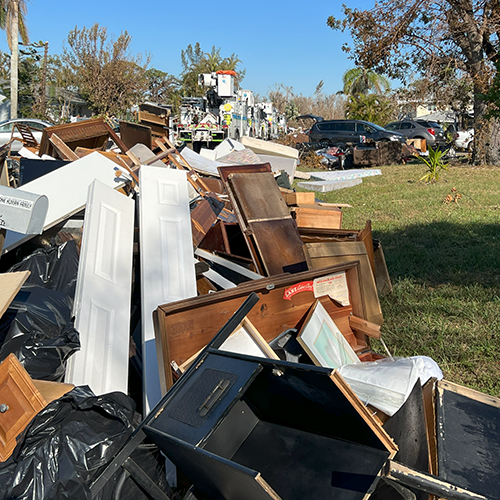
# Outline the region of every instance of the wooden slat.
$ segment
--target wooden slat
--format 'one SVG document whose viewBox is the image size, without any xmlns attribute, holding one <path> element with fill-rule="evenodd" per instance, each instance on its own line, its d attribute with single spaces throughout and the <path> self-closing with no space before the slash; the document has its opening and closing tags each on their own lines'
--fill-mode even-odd
<svg viewBox="0 0 500 500">
<path fill-rule="evenodd" d="M 50 143 L 55 147 L 59 155 L 64 160 L 75 161 L 79 159 L 79 156 L 70 149 L 57 135 L 58 134 L 53 133 L 49 138 Z"/>
</svg>

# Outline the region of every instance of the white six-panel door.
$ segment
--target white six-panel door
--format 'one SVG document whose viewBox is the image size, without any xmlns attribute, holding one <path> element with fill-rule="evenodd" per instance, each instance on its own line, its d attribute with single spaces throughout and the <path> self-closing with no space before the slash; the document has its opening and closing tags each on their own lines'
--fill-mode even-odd
<svg viewBox="0 0 500 500">
<path fill-rule="evenodd" d="M 139 176 L 140 196 L 139 200 L 140 216 L 140 246 L 141 266 L 143 379 L 145 399 L 144 409 L 145 415 L 159 402 L 162 396 L 159 370 L 163 370 L 163 366 L 159 367 L 156 349 L 152 313 L 160 305 L 195 296 L 197 293 L 192 241 L 192 235 L 186 172 L 161 167 L 141 166 Z"/>
</svg>

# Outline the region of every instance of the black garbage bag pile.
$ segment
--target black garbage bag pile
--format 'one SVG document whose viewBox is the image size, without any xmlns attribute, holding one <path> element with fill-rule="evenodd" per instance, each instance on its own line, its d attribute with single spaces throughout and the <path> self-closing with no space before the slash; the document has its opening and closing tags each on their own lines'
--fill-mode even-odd
<svg viewBox="0 0 500 500">
<path fill-rule="evenodd" d="M 34 418 L 25 430 L 10 458 L 0 466 L 0 499 L 36 500 L 61 499 L 82 500 L 91 499 L 89 485 L 113 458 L 134 431 L 133 422 L 135 407 L 133 400 L 125 394 L 117 392 L 96 397 L 87 386 L 76 388 L 61 398 L 51 403 Z"/>
<path fill-rule="evenodd" d="M 78 255 L 75 241 L 72 241 L 46 249 L 39 249 L 19 263 L 12 267 L 10 272 L 28 270 L 32 273 L 0 320 L 0 363 L 11 353 L 15 354 L 32 378 L 59 382 L 64 380 L 66 362 L 70 356 L 80 348 L 79 334 L 74 327 L 72 313 L 76 284 L 78 265 Z"/>
<path fill-rule="evenodd" d="M 45 289 L 39 286 L 29 284 L 23 286 L 0 321 L 0 363 L 11 353 L 15 354 L 32 378 L 59 382 L 64 380 L 66 362 L 69 357 L 80 348 L 79 334 L 76 330 L 71 316 L 72 300 L 64 293 Z"/>
<path fill-rule="evenodd" d="M 28 284 L 37 285 L 46 289 L 52 290 L 64 293 L 74 300 L 77 278 L 79 256 L 77 246 L 75 240 L 71 240 L 60 245 L 54 245 L 48 248 L 42 248 L 38 249 L 18 263 L 10 268 L 8 272 L 16 272 L 29 270 L 31 273 L 26 282 Z"/>
</svg>

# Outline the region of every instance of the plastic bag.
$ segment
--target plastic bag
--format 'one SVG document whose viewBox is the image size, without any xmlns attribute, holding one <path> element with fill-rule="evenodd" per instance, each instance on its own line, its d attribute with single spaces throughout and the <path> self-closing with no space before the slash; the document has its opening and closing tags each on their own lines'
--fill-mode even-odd
<svg viewBox="0 0 500 500">
<path fill-rule="evenodd" d="M 91 498 L 89 485 L 120 450 L 134 430 L 132 425 L 135 407 L 133 400 L 124 394 L 117 392 L 96 397 L 88 387 L 78 387 L 61 398 L 52 402 L 33 419 L 26 429 L 11 457 L 4 463 L 0 465 L 0 499 L 37 500 L 59 499 L 86 500 Z"/>
<path fill-rule="evenodd" d="M 442 379 L 442 373 L 437 364 L 431 358 L 420 356 L 409 358 L 387 358 L 372 362 L 357 363 L 343 366 L 339 369 L 340 373 L 356 394 L 365 404 L 370 404 L 390 416 L 394 415 L 407 399 L 419 377 L 422 385 L 432 376 Z"/>
<path fill-rule="evenodd" d="M 75 240 L 71 240 L 65 243 L 47 248 L 40 248 L 9 269 L 9 272 L 28 270 L 32 272 L 25 283 L 37 285 L 48 289 L 65 293 L 73 300 L 75 295 L 77 276 L 79 258 L 77 246 Z"/>
<path fill-rule="evenodd" d="M 65 374 L 65 368 L 67 359 L 80 348 L 79 333 L 75 330 L 72 318 L 72 301 L 67 294 L 43 288 L 37 285 L 25 284 L 12 302 L 0 321 L 0 363 L 11 353 L 15 354 L 32 378 L 54 381 L 62 381 Z"/>
</svg>

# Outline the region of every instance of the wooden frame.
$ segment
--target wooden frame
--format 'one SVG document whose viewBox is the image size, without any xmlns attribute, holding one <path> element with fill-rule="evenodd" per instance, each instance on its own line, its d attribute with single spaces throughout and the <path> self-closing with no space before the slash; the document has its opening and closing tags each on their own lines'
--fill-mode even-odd
<svg viewBox="0 0 500 500">
<path fill-rule="evenodd" d="M 166 385 L 161 387 L 164 392 L 173 384 L 171 365 L 172 361 L 180 365 L 208 344 L 252 292 L 257 293 L 261 300 L 247 315 L 267 343 L 288 328 L 295 328 L 300 326 L 315 300 L 314 294 L 311 288 L 314 279 L 345 271 L 349 290 L 350 306 L 342 306 L 326 297 L 323 304 L 356 353 L 367 349 L 369 340 L 364 334 L 352 331 L 349 325 L 349 318 L 351 314 L 361 318 L 366 318 L 365 304 L 359 272 L 359 263 L 355 261 L 332 267 L 290 275 L 285 275 L 259 279 L 243 283 L 232 289 L 159 306 L 154 313 L 154 323 L 157 348 L 163 367 Z"/>
<path fill-rule="evenodd" d="M 356 354 L 347 341 L 318 298 L 311 308 L 297 337 L 297 340 L 311 358 L 315 365 L 332 368 L 339 368 L 345 364 L 350 364 L 359 362 Z"/>
</svg>

